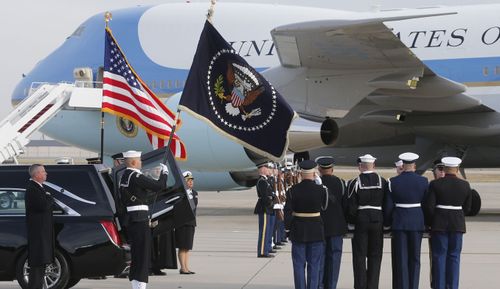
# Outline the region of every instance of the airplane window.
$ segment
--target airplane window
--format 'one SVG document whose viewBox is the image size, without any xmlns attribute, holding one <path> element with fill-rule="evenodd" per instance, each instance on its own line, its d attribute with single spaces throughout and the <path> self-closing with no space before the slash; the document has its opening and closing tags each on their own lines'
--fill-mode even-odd
<svg viewBox="0 0 500 289">
<path fill-rule="evenodd" d="M 179 80 L 176 80 L 175 82 L 175 86 L 176 88 L 180 88 L 181 86 L 180 87 L 181 84 Z"/>
<path fill-rule="evenodd" d="M 156 81 L 154 80 L 152 81 L 151 82 L 151 86 L 150 87 L 154 89 L 156 88 Z"/>
<path fill-rule="evenodd" d="M 170 80 L 168 80 L 168 88 L 171 89 L 172 87 L 172 81 Z"/>
<path fill-rule="evenodd" d="M 165 88 L 165 80 L 161 80 L 160 83 L 160 88 L 163 89 Z"/>
<path fill-rule="evenodd" d="M 489 71 L 488 67 L 484 67 L 483 70 L 483 74 L 484 76 L 488 76 L 489 75 Z"/>
<path fill-rule="evenodd" d="M 0 189 L 0 215 L 13 214 L 25 214 L 25 191 L 22 189 Z"/>
<path fill-rule="evenodd" d="M 500 75 L 500 66 L 496 66 L 495 71 L 495 75 Z"/>
</svg>

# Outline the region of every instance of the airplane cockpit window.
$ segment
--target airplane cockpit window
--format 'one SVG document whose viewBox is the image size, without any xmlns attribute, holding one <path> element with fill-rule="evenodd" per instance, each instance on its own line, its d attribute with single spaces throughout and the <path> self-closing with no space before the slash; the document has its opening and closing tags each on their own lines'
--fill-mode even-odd
<svg viewBox="0 0 500 289">
<path fill-rule="evenodd" d="M 81 35 L 84 31 L 85 30 L 85 26 L 83 25 L 79 26 L 70 36 L 70 37 L 77 36 L 81 36 Z"/>
</svg>

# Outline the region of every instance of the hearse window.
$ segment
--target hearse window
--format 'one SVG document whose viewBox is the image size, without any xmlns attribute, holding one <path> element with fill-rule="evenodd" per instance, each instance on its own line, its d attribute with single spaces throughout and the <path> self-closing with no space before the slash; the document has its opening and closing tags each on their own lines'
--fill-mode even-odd
<svg viewBox="0 0 500 289">
<path fill-rule="evenodd" d="M 161 168 L 158 163 L 152 163 L 150 164 L 146 164 L 142 167 L 142 171 L 144 175 L 148 176 L 156 180 L 160 177 L 161 172 Z M 167 177 L 167 188 L 175 185 L 175 178 L 171 177 Z M 169 171 L 173 171 L 172 170 L 169 164 L 167 164 Z"/>
<path fill-rule="evenodd" d="M 9 188 L 0 188 L 0 215 L 13 214 L 25 214 L 25 189 Z"/>
</svg>

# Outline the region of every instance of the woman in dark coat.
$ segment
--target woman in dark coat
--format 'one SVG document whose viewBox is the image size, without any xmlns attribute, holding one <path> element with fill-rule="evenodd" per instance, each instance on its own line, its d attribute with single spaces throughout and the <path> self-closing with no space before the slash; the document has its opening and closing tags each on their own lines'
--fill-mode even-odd
<svg viewBox="0 0 500 289">
<path fill-rule="evenodd" d="M 179 250 L 178 251 L 178 257 L 181 268 L 180 269 L 180 274 L 195 274 L 195 272 L 189 270 L 189 251 L 192 249 L 193 245 L 194 236 L 196 223 L 196 218 L 194 220 L 180 227 L 175 230 L 176 242 L 176 246 Z M 189 198 L 193 199 L 195 206 L 195 214 L 198 201 L 198 193 L 192 189 L 194 184 L 194 178 L 190 170 L 183 173 L 188 189 L 187 191 Z"/>
<path fill-rule="evenodd" d="M 28 262 L 30 269 L 28 289 L 42 289 L 46 265 L 52 263 L 54 259 L 54 231 L 52 210 L 53 206 L 53 199 L 51 195 L 44 190 L 42 183 L 46 180 L 47 174 L 43 166 L 38 164 L 34 164 L 29 169 L 29 173 L 31 178 L 26 189 L 26 197 L 25 201 L 26 207 L 26 218 L 28 246 Z"/>
</svg>

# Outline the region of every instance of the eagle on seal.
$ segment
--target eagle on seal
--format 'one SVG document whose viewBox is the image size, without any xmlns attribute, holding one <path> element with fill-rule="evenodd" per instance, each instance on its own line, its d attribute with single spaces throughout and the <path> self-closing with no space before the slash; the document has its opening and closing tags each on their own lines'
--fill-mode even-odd
<svg viewBox="0 0 500 289">
<path fill-rule="evenodd" d="M 220 98 L 228 102 L 225 107 L 227 113 L 233 116 L 237 116 L 241 112 L 243 120 L 262 114 L 260 108 L 254 109 L 248 113 L 245 109 L 245 107 L 253 103 L 265 89 L 263 85 L 259 82 L 258 78 L 253 71 L 246 67 L 235 63 L 228 63 L 228 68 L 226 74 L 226 78 L 231 89 L 231 95 L 224 95 Z"/>
</svg>

